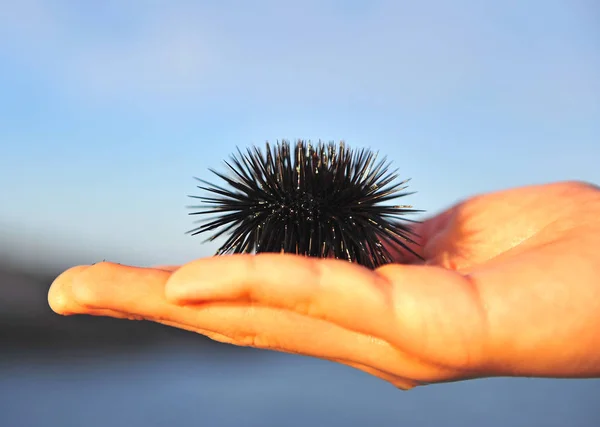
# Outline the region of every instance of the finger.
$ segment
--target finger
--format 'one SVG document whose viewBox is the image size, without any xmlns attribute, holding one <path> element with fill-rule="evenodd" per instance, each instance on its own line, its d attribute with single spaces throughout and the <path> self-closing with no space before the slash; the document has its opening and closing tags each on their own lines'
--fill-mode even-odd
<svg viewBox="0 0 600 427">
<path fill-rule="evenodd" d="M 78 301 L 75 295 L 73 284 L 74 280 L 83 272 L 92 266 L 78 266 L 69 269 L 64 272 L 55 279 L 50 288 L 48 294 L 48 302 L 51 308 L 55 313 L 66 316 L 82 314 L 123 318 L 134 320 L 139 320 L 140 316 L 130 313 L 123 312 L 106 308 L 94 307 L 90 307 Z"/>
<path fill-rule="evenodd" d="M 52 284 L 48 293 L 48 302 L 51 308 L 55 313 L 66 316 L 80 314 L 85 314 L 101 316 L 105 316 L 119 318 L 125 318 L 133 320 L 136 318 L 134 315 L 101 308 L 90 308 L 82 305 L 77 302 L 74 296 L 72 287 L 73 279 L 90 266 L 78 266 L 67 270 L 57 277 Z"/>
<path fill-rule="evenodd" d="M 271 308 L 239 305 L 209 304 L 183 307 L 171 304 L 165 299 L 163 290 L 168 274 L 161 270 L 138 268 L 102 262 L 72 275 L 72 298 L 79 314 L 105 313 L 114 317 L 150 320 L 200 333 L 222 342 L 338 360 L 372 367 L 381 371 L 391 368 L 400 372 L 391 374 L 400 377 L 416 378 L 421 381 L 432 381 L 438 378 L 453 378 L 458 374 L 454 371 L 429 365 L 404 354 L 383 341 L 370 336 L 357 334 L 321 320 L 308 318 L 299 314 Z"/>
<path fill-rule="evenodd" d="M 170 321 L 200 332 L 209 331 L 228 337 L 245 345 L 255 345 L 244 340 L 253 339 L 238 336 L 248 318 L 239 319 L 240 324 L 228 322 L 233 314 L 225 308 L 220 309 L 214 304 L 209 304 L 204 308 L 202 318 L 190 307 L 183 307 L 169 303 L 165 298 L 164 287 L 171 274 L 162 270 L 131 267 L 108 263 L 101 263 L 89 267 L 73 277 L 71 289 L 77 308 L 73 312 L 83 314 L 106 313 L 115 317 L 140 318 L 157 321 Z M 435 324 L 422 326 L 418 311 L 414 311 L 413 304 L 408 304 L 407 315 L 394 319 L 379 327 L 373 334 L 363 333 L 393 343 L 413 358 L 417 356 L 423 358 L 424 363 L 440 367 L 438 359 L 445 361 L 456 359 L 453 352 L 463 349 L 455 344 L 465 342 L 465 336 L 457 336 L 452 329 L 449 338 L 443 328 L 438 331 Z M 342 329 L 361 329 L 361 314 L 359 306 L 359 311 L 354 311 L 360 322 L 350 321 L 351 328 L 346 328 L 341 324 Z M 293 304 L 290 314 L 308 314 L 314 317 L 315 310 L 297 310 L 297 305 Z M 373 322 L 377 322 L 386 317 L 386 312 L 375 314 Z M 441 339 L 443 345 L 432 349 L 422 344 L 439 343 Z M 424 329 L 436 332 L 431 336 L 423 336 Z M 343 302 L 334 301 L 334 305 L 349 306 Z M 368 304 L 364 304 L 363 311 L 368 312 Z M 413 271 L 425 268 L 412 266 Z M 270 348 L 281 349 L 274 343 Z M 290 329 L 289 334 L 294 336 L 294 331 Z M 427 313 L 431 311 L 424 308 L 423 312 Z M 457 363 L 450 363 L 450 369 Z M 283 318 L 275 321 L 283 323 Z M 402 266 L 403 272 L 408 266 Z M 375 274 L 365 269 L 368 274 Z M 264 329 L 269 326 L 263 323 Z"/>
<path fill-rule="evenodd" d="M 280 346 L 275 338 L 264 337 L 259 331 L 269 327 L 274 315 L 277 325 L 284 326 L 281 330 L 297 335 L 303 335 L 303 331 L 295 329 L 300 316 L 295 313 L 282 314 L 273 309 L 265 308 L 271 311 L 272 316 L 255 316 L 257 307 L 238 305 L 209 304 L 190 306 L 174 305 L 165 299 L 164 287 L 170 273 L 160 270 L 127 266 L 109 263 L 100 263 L 71 275 L 71 306 L 76 307 L 73 312 L 85 314 L 92 310 L 103 310 L 150 320 L 163 321 L 190 329 L 216 332 L 231 339 L 240 345 L 249 345 L 267 348 L 294 351 L 293 346 Z M 320 322 L 322 333 L 319 335 L 323 341 L 332 338 L 327 335 L 333 329 L 325 322 Z M 307 345 L 311 348 L 319 348 L 323 342 L 307 339 Z M 295 322 L 290 321 L 290 316 L 294 316 Z M 315 332 L 310 330 L 305 333 Z"/>
<path fill-rule="evenodd" d="M 344 261 L 275 254 L 239 255 L 202 259 L 183 266 L 171 276 L 166 287 L 166 297 L 179 304 L 198 303 L 212 301 L 251 301 L 256 304 L 283 309 L 334 323 L 346 329 L 383 339 L 417 356 L 432 361 L 440 360 L 454 367 L 479 359 L 482 349 L 475 346 L 483 334 L 481 306 L 476 293 L 465 278 L 457 273 L 436 267 L 388 265 L 374 271 Z"/>
<path fill-rule="evenodd" d="M 131 313 L 121 313 L 114 310 L 98 309 L 93 309 L 88 306 L 84 307 L 76 303 L 71 291 L 71 286 L 73 277 L 87 268 L 89 266 L 80 266 L 69 269 L 58 277 L 54 282 L 50 289 L 48 296 L 49 304 L 53 311 L 62 315 L 81 314 L 86 314 L 99 315 L 111 317 L 124 318 L 131 317 Z M 331 359 L 327 359 L 335 362 L 345 364 L 364 371 L 376 376 L 396 385 L 400 388 L 407 389 L 413 386 L 413 382 L 358 363 Z M 183 329 L 202 334 L 216 341 L 229 344 L 236 344 L 236 341 L 231 338 L 225 336 L 205 329 L 188 325 L 184 325 L 181 321 L 159 320 L 159 322 L 166 325 Z M 155 267 L 158 269 L 163 269 L 163 267 Z"/>
<path fill-rule="evenodd" d="M 162 292 L 166 275 L 159 273 L 149 280 L 149 276 L 153 272 L 148 269 L 131 267 L 109 263 L 100 263 L 82 277 L 78 276 L 93 266 L 80 266 L 71 268 L 57 277 L 51 285 L 48 296 L 48 301 L 52 310 L 61 315 L 91 315 L 133 320 L 160 320 L 160 313 L 164 312 L 164 307 L 156 304 L 157 297 L 143 303 L 144 310 L 138 310 L 130 304 L 131 299 L 137 299 L 142 300 L 154 292 Z M 232 343 L 231 339 L 217 333 L 194 326 L 179 324 L 166 320 L 159 322 L 205 335 L 214 340 L 226 343 Z M 163 271 L 162 268 L 156 268 L 157 271 Z M 125 275 L 119 273 L 126 271 Z"/>
<path fill-rule="evenodd" d="M 251 301 L 261 305 L 284 309 L 338 324 L 348 329 L 367 334 L 376 335 L 379 331 L 389 329 L 393 314 L 391 307 L 391 290 L 389 282 L 373 271 L 349 262 L 331 259 L 318 259 L 294 255 L 272 254 L 254 255 L 233 255 L 201 259 L 185 265 L 171 275 L 165 288 L 166 298 L 177 304 L 187 304 L 220 301 Z"/>
<path fill-rule="evenodd" d="M 107 309 L 123 313 L 137 314 L 142 316 L 149 307 L 155 316 L 166 316 L 172 307 L 163 299 L 164 286 L 171 273 L 162 269 L 136 267 L 106 262 L 102 262 L 91 266 L 71 277 L 71 296 L 77 304 L 85 309 Z"/>
</svg>

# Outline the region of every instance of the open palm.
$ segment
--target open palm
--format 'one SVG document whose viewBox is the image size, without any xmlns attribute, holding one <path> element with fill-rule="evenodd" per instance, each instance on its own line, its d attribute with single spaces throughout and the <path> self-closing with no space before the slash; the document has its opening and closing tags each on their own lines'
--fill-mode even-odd
<svg viewBox="0 0 600 427">
<path fill-rule="evenodd" d="M 139 268 L 106 263 L 71 268 L 56 279 L 49 293 L 50 306 L 59 314 L 85 314 L 149 320 L 201 333 L 219 341 L 325 358 L 361 369 L 406 389 L 421 384 L 495 375 L 590 376 L 600 375 L 600 337 L 597 331 L 600 302 L 600 204 L 600 191 L 583 183 L 560 183 L 520 188 L 479 196 L 461 203 L 419 226 L 424 263 L 403 258 L 404 264 L 390 264 L 373 271 L 344 261 L 277 254 L 221 256 L 197 260 L 176 268 Z"/>
</svg>

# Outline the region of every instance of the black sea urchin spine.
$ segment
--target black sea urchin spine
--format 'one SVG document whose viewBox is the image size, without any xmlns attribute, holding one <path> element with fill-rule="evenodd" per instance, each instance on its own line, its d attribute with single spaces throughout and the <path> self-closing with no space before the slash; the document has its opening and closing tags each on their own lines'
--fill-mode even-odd
<svg viewBox="0 0 600 427">
<path fill-rule="evenodd" d="M 318 257 L 332 256 L 373 268 L 393 261 L 388 246 L 399 246 L 418 256 L 406 243 L 414 243 L 411 228 L 404 222 L 418 222 L 407 219 L 404 215 L 420 212 L 407 205 L 381 205 L 391 200 L 412 194 L 404 192 L 408 180 L 396 183 L 396 171 L 389 172 L 389 163 L 384 159 L 377 162 L 377 154 L 367 149 L 352 151 L 342 144 L 320 142 L 313 146 L 309 142 L 298 141 L 292 149 L 289 142 L 283 141 L 272 147 L 268 142 L 264 153 L 257 147 L 249 148 L 244 155 L 238 148 L 238 156 L 232 155 L 230 162 L 224 162 L 230 171 L 229 175 L 210 169 L 230 187 L 224 188 L 197 178 L 205 185 L 197 187 L 208 192 L 208 196 L 189 196 L 200 200 L 205 204 L 191 207 L 199 210 L 189 215 L 213 215 L 201 220 L 204 224 L 188 232 L 194 235 L 213 231 L 210 241 L 224 235 L 230 235 L 216 254 L 239 253 L 283 252 Z"/>
</svg>

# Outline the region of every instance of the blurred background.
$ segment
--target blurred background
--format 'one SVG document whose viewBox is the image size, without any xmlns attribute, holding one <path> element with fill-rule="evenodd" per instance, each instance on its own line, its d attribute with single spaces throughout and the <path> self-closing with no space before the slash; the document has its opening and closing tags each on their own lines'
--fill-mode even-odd
<svg viewBox="0 0 600 427">
<path fill-rule="evenodd" d="M 73 426 L 371 426 L 600 426 L 600 380 L 489 379 L 428 387 L 405 393 L 361 372 L 325 361 L 216 344 L 198 335 L 144 322 L 53 315 L 45 295 L 54 277 L 72 265 L 106 260 L 137 265 L 176 264 L 212 254 L 218 245 L 201 245 L 202 239 L 183 234 L 194 225 L 185 208 L 188 194 L 196 194 L 194 176 L 204 177 L 237 147 L 285 138 L 344 140 L 351 146 L 370 147 L 388 156 L 417 192 L 410 202 L 432 214 L 469 195 L 519 185 L 578 178 L 600 184 L 600 4 L 595 0 L 469 1 L 319 0 L 126 1 L 0 0 L 0 397 L 0 426 Z"/>
</svg>

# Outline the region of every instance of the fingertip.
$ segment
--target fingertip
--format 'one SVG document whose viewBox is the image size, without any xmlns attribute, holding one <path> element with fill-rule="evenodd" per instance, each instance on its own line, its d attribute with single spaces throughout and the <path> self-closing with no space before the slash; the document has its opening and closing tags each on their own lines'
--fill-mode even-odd
<svg viewBox="0 0 600 427">
<path fill-rule="evenodd" d="M 82 265 L 80 266 L 72 267 L 60 274 L 52 283 L 48 292 L 48 303 L 51 309 L 56 313 L 62 315 L 70 315 L 75 313 L 74 306 L 75 303 L 73 299 L 72 288 L 73 280 L 84 271 L 90 267 L 86 265 Z"/>
</svg>

